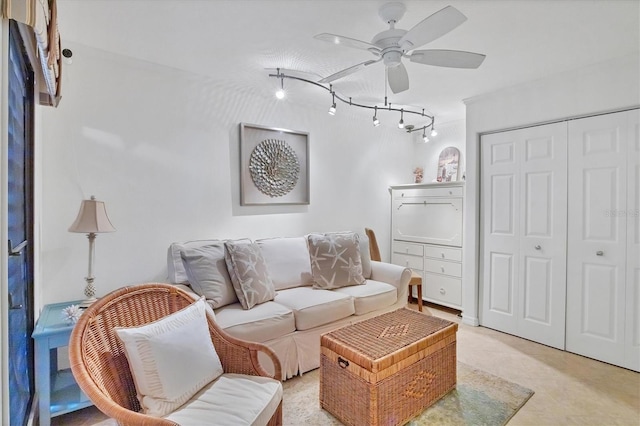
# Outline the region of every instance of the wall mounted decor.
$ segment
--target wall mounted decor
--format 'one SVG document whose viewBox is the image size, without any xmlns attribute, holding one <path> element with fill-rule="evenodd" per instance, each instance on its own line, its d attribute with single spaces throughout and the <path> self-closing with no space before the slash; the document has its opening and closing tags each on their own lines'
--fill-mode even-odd
<svg viewBox="0 0 640 426">
<path fill-rule="evenodd" d="M 436 178 L 437 182 L 444 182 L 457 181 L 458 179 L 460 153 L 458 149 L 454 147 L 447 147 L 441 151 L 439 156 L 437 177 Z"/>
<path fill-rule="evenodd" d="M 308 146 L 308 133 L 277 128 L 241 123 L 240 128 L 240 145 L 241 205 L 309 204 L 309 169 Z"/>
</svg>

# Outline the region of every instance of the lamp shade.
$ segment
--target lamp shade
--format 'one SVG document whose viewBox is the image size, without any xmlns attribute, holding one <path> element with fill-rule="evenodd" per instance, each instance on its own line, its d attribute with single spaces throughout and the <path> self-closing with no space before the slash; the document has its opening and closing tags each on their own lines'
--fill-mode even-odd
<svg viewBox="0 0 640 426">
<path fill-rule="evenodd" d="M 82 201 L 78 215 L 74 222 L 68 230 L 71 232 L 82 233 L 103 233 L 116 231 L 108 218 L 104 202 L 96 200 L 94 196 L 91 196 L 91 199 Z"/>
</svg>

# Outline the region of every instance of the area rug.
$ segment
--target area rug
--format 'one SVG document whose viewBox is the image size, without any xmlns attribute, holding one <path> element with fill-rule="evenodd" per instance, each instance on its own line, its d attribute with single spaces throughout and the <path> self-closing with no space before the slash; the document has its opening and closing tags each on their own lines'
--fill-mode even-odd
<svg viewBox="0 0 640 426">
<path fill-rule="evenodd" d="M 463 363 L 457 362 L 457 387 L 440 400 L 408 423 L 409 426 L 430 425 L 460 426 L 471 425 L 501 426 L 506 424 L 534 393 L 533 391 L 485 372 L 473 368 Z M 283 424 L 287 426 L 308 425 L 340 425 L 341 423 L 330 414 L 319 407 L 319 370 L 318 369 L 284 382 L 283 417 Z"/>
</svg>

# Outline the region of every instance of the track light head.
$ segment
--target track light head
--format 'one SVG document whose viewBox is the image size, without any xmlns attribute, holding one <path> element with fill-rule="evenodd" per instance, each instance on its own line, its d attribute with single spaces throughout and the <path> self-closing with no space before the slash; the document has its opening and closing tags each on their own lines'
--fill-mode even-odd
<svg viewBox="0 0 640 426">
<path fill-rule="evenodd" d="M 378 118 L 376 117 L 378 116 L 374 116 L 373 119 L 373 123 L 374 127 L 378 127 L 380 124 L 380 122 Z"/>
<path fill-rule="evenodd" d="M 401 117 L 399 122 L 398 123 L 398 128 L 400 129 L 404 129 L 405 127 L 404 121 L 403 118 L 403 110 L 401 110 Z"/>
<path fill-rule="evenodd" d="M 336 112 L 336 103 L 334 102 L 331 106 L 328 111 L 328 114 L 334 116 Z"/>
<path fill-rule="evenodd" d="M 438 132 L 434 129 L 432 129 L 430 133 L 430 134 L 432 137 L 436 137 L 438 134 Z"/>
<path fill-rule="evenodd" d="M 430 142 L 429 141 L 429 139 L 426 134 L 426 129 L 423 129 L 423 133 L 422 138 L 424 143 Z"/>
<path fill-rule="evenodd" d="M 286 92 L 284 90 L 284 75 L 283 77 L 280 73 L 280 69 L 278 68 L 277 70 L 280 77 L 280 83 L 281 81 L 280 87 L 275 93 L 276 98 L 278 99 L 282 99 L 286 96 Z"/>
</svg>

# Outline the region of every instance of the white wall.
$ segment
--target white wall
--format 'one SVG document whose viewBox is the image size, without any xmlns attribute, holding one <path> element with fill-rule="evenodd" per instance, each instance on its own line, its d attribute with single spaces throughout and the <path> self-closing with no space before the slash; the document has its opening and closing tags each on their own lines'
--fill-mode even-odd
<svg viewBox="0 0 640 426">
<path fill-rule="evenodd" d="M 166 249 L 171 242 L 207 238 L 298 236 L 312 231 L 361 230 L 366 226 L 374 229 L 380 241 L 389 241 L 390 212 L 388 185 L 410 182 L 414 143 L 410 136 L 391 125 L 372 128 L 369 113 L 360 114 L 342 104 L 338 114 L 330 118 L 325 109 L 308 105 L 305 98 L 277 102 L 270 87 L 263 93 L 255 93 L 204 77 L 71 43 L 74 62 L 65 68 L 62 100 L 58 108 L 41 109 L 42 161 L 41 275 L 43 304 L 82 298 L 87 267 L 88 247 L 86 236 L 66 231 L 76 216 L 81 200 L 93 195 L 106 202 L 108 213 L 118 232 L 97 235 L 94 274 L 99 295 L 128 284 L 166 280 Z M 239 122 L 299 130 L 310 133 L 310 206 L 243 207 L 239 205 Z M 383 257 L 389 259 L 388 246 L 381 244 Z"/>
<path fill-rule="evenodd" d="M 628 56 L 509 88 L 467 100 L 466 131 L 466 140 L 467 178 L 464 215 L 465 219 L 463 261 L 463 322 L 478 325 L 478 311 L 479 201 L 479 151 L 480 137 L 482 133 L 594 113 L 610 111 L 640 105 L 640 57 L 635 54 Z"/>
</svg>

